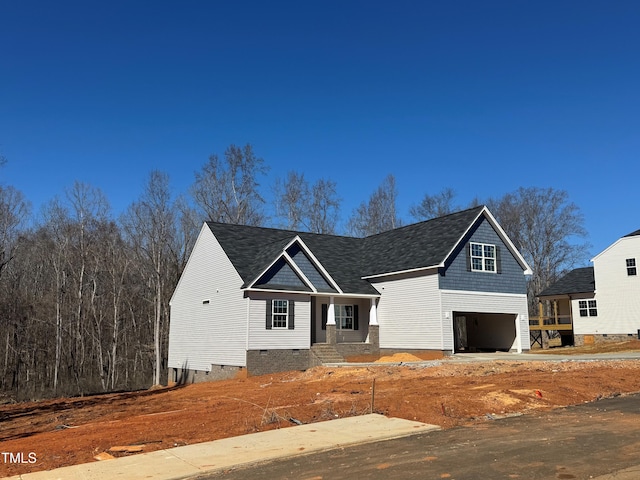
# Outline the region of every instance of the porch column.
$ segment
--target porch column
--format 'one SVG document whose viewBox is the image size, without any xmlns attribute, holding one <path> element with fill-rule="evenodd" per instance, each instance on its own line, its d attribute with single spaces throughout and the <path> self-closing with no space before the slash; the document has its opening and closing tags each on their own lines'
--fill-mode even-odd
<svg viewBox="0 0 640 480">
<path fill-rule="evenodd" d="M 521 354 L 523 351 L 521 333 L 521 328 L 520 324 L 521 314 L 517 314 L 516 317 L 515 321 L 516 339 L 516 349 L 517 353 Z"/>
<path fill-rule="evenodd" d="M 334 297 L 330 295 L 329 302 L 327 312 L 326 337 L 326 343 L 331 344 L 337 344 L 337 337 L 335 317 L 335 310 Z"/>
<path fill-rule="evenodd" d="M 376 298 L 371 298 L 370 302 L 368 334 L 366 339 L 366 343 L 370 344 L 372 347 L 371 353 L 379 355 L 379 326 L 377 316 L 377 311 Z"/>
<path fill-rule="evenodd" d="M 370 310 L 369 315 L 369 325 L 378 325 L 376 300 L 375 298 L 371 298 Z"/>
</svg>

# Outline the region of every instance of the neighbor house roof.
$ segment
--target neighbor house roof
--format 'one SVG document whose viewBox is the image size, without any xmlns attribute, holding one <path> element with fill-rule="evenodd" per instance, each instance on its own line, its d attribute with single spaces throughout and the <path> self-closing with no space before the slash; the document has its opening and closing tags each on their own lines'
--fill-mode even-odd
<svg viewBox="0 0 640 480">
<path fill-rule="evenodd" d="M 538 297 L 564 295 L 582 293 L 590 293 L 595 291 L 594 267 L 584 267 L 572 270 L 553 284 L 545 289 L 537 295 Z"/>
<path fill-rule="evenodd" d="M 363 238 L 308 233 L 288 230 L 227 224 L 212 222 L 207 223 L 244 282 L 244 288 L 248 287 L 262 272 L 280 256 L 288 244 L 298 236 L 344 293 L 376 295 L 378 291 L 364 277 L 442 266 L 448 257 L 485 210 L 482 205 L 470 209 Z"/>
</svg>

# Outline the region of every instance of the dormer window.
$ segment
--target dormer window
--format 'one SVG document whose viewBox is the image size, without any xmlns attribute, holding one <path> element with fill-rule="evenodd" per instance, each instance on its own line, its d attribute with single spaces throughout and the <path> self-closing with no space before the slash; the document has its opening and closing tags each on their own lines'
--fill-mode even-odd
<svg viewBox="0 0 640 480">
<path fill-rule="evenodd" d="M 470 243 L 470 250 L 471 270 L 473 271 L 496 272 L 496 246 L 491 244 L 475 243 Z"/>
<path fill-rule="evenodd" d="M 628 276 L 633 276 L 637 275 L 636 264 L 636 259 L 634 258 L 629 258 L 631 259 L 626 259 L 626 263 L 627 271 Z"/>
</svg>

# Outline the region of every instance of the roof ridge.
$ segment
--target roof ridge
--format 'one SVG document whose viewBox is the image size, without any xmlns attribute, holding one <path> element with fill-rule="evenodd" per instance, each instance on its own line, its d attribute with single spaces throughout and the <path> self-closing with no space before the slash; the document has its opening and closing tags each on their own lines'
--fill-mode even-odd
<svg viewBox="0 0 640 480">
<path fill-rule="evenodd" d="M 477 205 L 479 206 L 472 207 L 440 216 L 412 223 L 381 232 L 364 237 L 365 238 L 370 238 L 385 234 L 390 232 L 394 232 L 411 227 L 428 223 L 444 219 L 451 216 L 464 214 L 476 209 L 480 210 L 486 207 L 485 205 Z"/>
<path fill-rule="evenodd" d="M 327 233 L 321 233 L 311 232 L 299 230 L 293 230 L 285 228 L 271 227 L 251 225 L 237 224 L 221 222 L 211 221 L 206 221 L 205 223 L 209 224 L 225 226 L 229 226 L 233 228 L 249 228 L 258 230 L 265 230 L 290 233 L 296 235 L 301 235 L 326 236 L 342 238 L 353 239 L 360 239 L 360 237 L 356 237 L 348 235 L 331 234 Z"/>
</svg>

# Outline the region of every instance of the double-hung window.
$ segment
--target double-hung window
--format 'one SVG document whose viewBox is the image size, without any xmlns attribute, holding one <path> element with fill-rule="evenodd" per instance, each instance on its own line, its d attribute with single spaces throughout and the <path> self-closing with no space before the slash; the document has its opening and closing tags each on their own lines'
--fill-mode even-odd
<svg viewBox="0 0 640 480">
<path fill-rule="evenodd" d="M 273 329 L 280 328 L 286 329 L 288 327 L 287 322 L 289 312 L 288 311 L 289 304 L 288 300 L 276 300 L 278 299 L 272 301 L 272 325 Z"/>
<path fill-rule="evenodd" d="M 348 330 L 354 330 L 354 305 L 335 305 L 335 317 L 336 325 L 337 329 Z"/>
<path fill-rule="evenodd" d="M 470 243 L 470 252 L 471 270 L 473 271 L 496 272 L 496 246 L 491 244 L 475 243 Z"/>
<path fill-rule="evenodd" d="M 579 311 L 581 317 L 593 317 L 597 316 L 597 305 L 596 300 L 581 300 L 577 303 L 579 303 Z"/>
<path fill-rule="evenodd" d="M 633 276 L 637 275 L 636 264 L 636 259 L 634 258 L 628 258 L 630 259 L 626 259 L 626 263 L 627 271 L 628 276 Z"/>
</svg>

